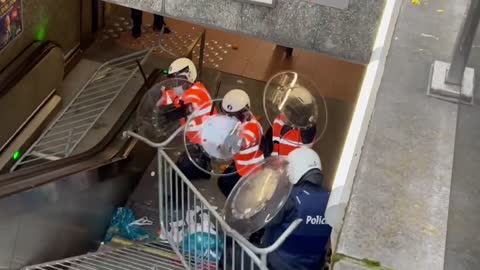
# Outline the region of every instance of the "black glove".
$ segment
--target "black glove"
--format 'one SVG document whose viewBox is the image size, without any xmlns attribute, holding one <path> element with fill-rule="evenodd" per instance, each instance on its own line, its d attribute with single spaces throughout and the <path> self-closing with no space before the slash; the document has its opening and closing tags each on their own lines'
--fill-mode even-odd
<svg viewBox="0 0 480 270">
<path fill-rule="evenodd" d="M 191 104 L 184 104 L 181 100 L 180 102 L 180 107 L 177 107 L 173 104 L 162 106 L 158 109 L 157 113 L 157 117 L 159 126 L 162 126 L 170 122 L 174 122 L 178 121 L 183 118 L 187 118 L 190 113 L 191 109 Z"/>
</svg>

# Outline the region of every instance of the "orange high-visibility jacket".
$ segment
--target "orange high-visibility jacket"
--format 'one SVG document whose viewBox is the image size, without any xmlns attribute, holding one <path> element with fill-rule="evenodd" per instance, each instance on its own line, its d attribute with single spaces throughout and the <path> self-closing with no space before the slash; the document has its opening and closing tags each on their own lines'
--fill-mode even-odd
<svg viewBox="0 0 480 270">
<path fill-rule="evenodd" d="M 188 116 L 193 118 L 189 123 L 189 124 L 186 128 L 186 136 L 191 143 L 200 144 L 201 140 L 200 130 L 202 125 L 206 120 L 209 116 L 217 114 L 217 110 L 212 110 L 212 100 L 208 91 L 204 85 L 200 82 L 196 82 L 192 87 L 186 90 L 181 97 L 181 101 L 182 99 L 185 104 L 191 104 L 193 111 L 194 115 Z M 185 119 L 182 119 L 180 124 L 185 125 L 186 121 Z"/>
<path fill-rule="evenodd" d="M 186 128 L 186 136 L 191 143 L 199 144 L 201 141 L 201 136 L 199 133 L 202 124 L 210 116 L 218 113 L 214 109 L 211 115 L 212 108 L 212 101 L 207 89 L 201 82 L 196 82 L 180 96 L 176 95 L 173 90 L 166 90 L 157 104 L 166 105 L 174 104 L 176 107 L 180 107 L 181 100 L 185 104 L 190 104 L 192 107 L 194 115 L 192 120 Z M 188 119 L 181 119 L 179 124 L 185 125 Z"/>
<path fill-rule="evenodd" d="M 175 101 L 179 98 L 177 94 L 173 91 L 175 90 L 169 89 L 171 90 L 165 90 L 162 94 L 161 98 L 157 101 L 157 107 L 159 107 L 174 104 Z"/>
<path fill-rule="evenodd" d="M 243 123 L 240 128 L 241 130 L 240 135 L 243 139 L 242 146 L 239 153 L 234 156 L 234 160 L 237 171 L 237 173 L 241 176 L 245 175 L 258 165 L 264 160 L 264 155 L 263 151 L 260 147 L 262 139 L 263 134 L 263 130 L 259 122 L 255 119 L 252 119 Z"/>
<path fill-rule="evenodd" d="M 285 117 L 283 114 L 276 117 L 274 121 L 272 129 L 273 151 L 271 154 L 273 156 L 288 156 L 289 153 L 298 148 L 303 147 L 312 147 L 315 136 L 311 136 L 306 140 L 302 136 L 302 130 L 295 128 L 289 128 L 285 123 Z"/>
</svg>

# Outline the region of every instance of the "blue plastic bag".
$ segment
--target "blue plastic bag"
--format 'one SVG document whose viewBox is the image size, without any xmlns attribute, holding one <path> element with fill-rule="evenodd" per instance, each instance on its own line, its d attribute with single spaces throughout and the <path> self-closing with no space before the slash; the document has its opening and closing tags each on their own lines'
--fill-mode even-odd
<svg viewBox="0 0 480 270">
<path fill-rule="evenodd" d="M 220 236 L 216 237 L 216 235 L 207 233 L 199 233 L 201 232 L 191 234 L 185 237 L 182 243 L 182 248 L 192 256 L 202 257 L 207 260 L 215 263 L 219 260 L 223 252 L 224 245 L 223 241 L 223 237 Z"/>
<path fill-rule="evenodd" d="M 105 236 L 104 243 L 109 243 L 113 237 L 120 237 L 128 240 L 135 241 L 143 241 L 149 239 L 153 239 L 152 235 L 151 235 L 144 229 L 140 226 L 133 223 L 137 220 L 132 210 L 128 208 L 117 208 L 114 213 L 109 227 Z"/>
</svg>

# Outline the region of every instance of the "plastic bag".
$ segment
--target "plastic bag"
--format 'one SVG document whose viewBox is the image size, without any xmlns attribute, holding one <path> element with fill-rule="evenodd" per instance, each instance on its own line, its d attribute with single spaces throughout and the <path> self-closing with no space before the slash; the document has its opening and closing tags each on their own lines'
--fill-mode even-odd
<svg viewBox="0 0 480 270">
<path fill-rule="evenodd" d="M 137 220 L 132 210 L 128 208 L 117 208 L 114 213 L 109 227 L 106 234 L 104 241 L 105 243 L 109 243 L 113 237 L 119 237 L 127 239 L 133 241 L 143 241 L 149 239 L 153 239 L 156 237 L 149 233 L 139 225 L 135 224 Z"/>
<path fill-rule="evenodd" d="M 218 262 L 223 253 L 224 245 L 223 241 L 223 237 L 217 236 L 216 234 L 202 233 L 200 232 L 191 234 L 185 237 L 182 243 L 182 248 L 192 256 L 199 257 L 214 263 Z"/>
</svg>

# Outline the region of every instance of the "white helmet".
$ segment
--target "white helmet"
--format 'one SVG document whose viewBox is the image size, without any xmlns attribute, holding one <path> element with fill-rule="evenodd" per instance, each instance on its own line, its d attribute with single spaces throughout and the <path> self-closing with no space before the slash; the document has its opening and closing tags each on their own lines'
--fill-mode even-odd
<svg viewBox="0 0 480 270">
<path fill-rule="evenodd" d="M 299 102 L 304 105 L 308 105 L 313 103 L 314 100 L 312 95 L 309 90 L 301 86 L 297 86 L 293 88 L 290 93 L 290 98 L 295 98 Z"/>
<path fill-rule="evenodd" d="M 228 113 L 234 113 L 239 112 L 245 109 L 249 109 L 250 107 L 250 99 L 247 93 L 243 90 L 237 89 L 233 89 L 228 92 L 224 97 L 222 103 L 222 110 Z"/>
<path fill-rule="evenodd" d="M 317 108 L 314 97 L 312 95 L 309 90 L 301 86 L 298 85 L 288 90 L 285 96 L 283 101 L 280 105 L 279 110 L 283 112 L 287 119 L 288 124 L 294 127 L 299 128 L 306 128 L 314 125 L 317 119 Z"/>
<path fill-rule="evenodd" d="M 288 174 L 289 180 L 292 184 L 296 184 L 307 172 L 313 169 L 317 169 L 322 170 L 321 160 L 319 156 L 313 149 L 306 147 L 301 147 L 289 153 L 287 158 L 288 162 Z"/>
<path fill-rule="evenodd" d="M 168 76 L 171 77 L 182 77 L 186 78 L 189 82 L 194 83 L 197 77 L 197 72 L 196 68 L 194 64 L 191 59 L 185 58 L 179 58 L 172 62 L 168 70 Z"/>
</svg>

